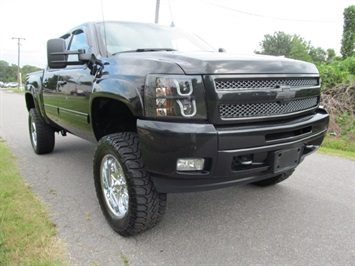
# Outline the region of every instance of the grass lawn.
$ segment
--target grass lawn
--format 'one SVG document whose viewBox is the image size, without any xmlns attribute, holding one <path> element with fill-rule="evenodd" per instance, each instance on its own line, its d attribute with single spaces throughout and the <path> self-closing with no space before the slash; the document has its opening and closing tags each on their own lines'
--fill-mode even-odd
<svg viewBox="0 0 355 266">
<path fill-rule="evenodd" d="M 343 139 L 336 138 L 331 136 L 327 136 L 323 142 L 321 147 L 319 150 L 320 153 L 346 158 L 350 159 L 355 160 L 355 142 Z"/>
<path fill-rule="evenodd" d="M 24 89 L 20 90 L 22 89 L 16 88 L 1 88 L 1 90 L 6 91 L 8 91 L 18 93 L 24 93 Z"/>
<path fill-rule="evenodd" d="M 19 174 L 16 163 L 16 159 L 12 154 L 9 148 L 4 141 L 0 138 L 0 236 L 0 265 L 67 265 L 64 244 L 57 236 L 57 231 L 56 226 L 49 218 L 48 213 L 48 209 L 36 194 L 34 194 L 30 187 Z"/>
</svg>

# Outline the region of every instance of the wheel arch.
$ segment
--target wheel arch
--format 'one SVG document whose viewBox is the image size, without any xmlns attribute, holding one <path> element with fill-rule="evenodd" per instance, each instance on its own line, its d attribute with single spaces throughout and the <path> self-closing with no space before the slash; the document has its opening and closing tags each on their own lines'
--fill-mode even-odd
<svg viewBox="0 0 355 266">
<path fill-rule="evenodd" d="M 25 95 L 26 107 L 29 112 L 31 108 L 35 108 L 40 112 L 39 104 L 38 102 L 39 92 L 41 88 L 41 79 L 43 74 L 43 70 L 35 72 L 29 74 L 28 73 L 26 77 L 25 88 Z"/>
<path fill-rule="evenodd" d="M 97 141 L 98 141 L 104 136 L 115 133 L 126 132 L 137 132 L 136 120 L 143 115 L 143 103 L 141 95 L 144 87 L 139 87 L 139 84 L 144 84 L 144 77 L 139 77 L 133 78 L 120 76 L 116 76 L 113 78 L 109 78 L 103 79 L 95 83 L 90 104 L 90 116 L 94 135 Z"/>
<path fill-rule="evenodd" d="M 32 108 L 36 108 L 36 104 L 33 96 L 30 92 L 26 92 L 25 95 L 26 107 L 29 112 Z"/>
<path fill-rule="evenodd" d="M 91 102 L 91 120 L 93 132 L 96 139 L 98 141 L 103 137 L 110 134 L 124 132 L 137 132 L 137 124 L 136 126 L 137 117 L 128 102 L 121 98 L 113 97 L 104 94 L 100 94 L 95 97 Z"/>
</svg>

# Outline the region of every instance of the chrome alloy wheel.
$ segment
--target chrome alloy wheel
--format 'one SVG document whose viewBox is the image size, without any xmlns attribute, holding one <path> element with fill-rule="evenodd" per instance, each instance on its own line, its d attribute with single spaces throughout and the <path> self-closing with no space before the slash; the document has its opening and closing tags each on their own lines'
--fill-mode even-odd
<svg viewBox="0 0 355 266">
<path fill-rule="evenodd" d="M 122 166 L 114 156 L 110 154 L 106 154 L 103 158 L 101 162 L 100 171 L 100 178 L 101 186 L 104 198 L 107 205 L 111 213 L 118 218 L 123 218 L 126 214 L 128 210 L 129 198 L 128 189 L 124 172 Z"/>
<path fill-rule="evenodd" d="M 37 131 L 35 122 L 33 118 L 31 120 L 31 124 L 30 128 L 31 132 L 31 136 L 32 142 L 35 147 L 37 147 Z"/>
</svg>

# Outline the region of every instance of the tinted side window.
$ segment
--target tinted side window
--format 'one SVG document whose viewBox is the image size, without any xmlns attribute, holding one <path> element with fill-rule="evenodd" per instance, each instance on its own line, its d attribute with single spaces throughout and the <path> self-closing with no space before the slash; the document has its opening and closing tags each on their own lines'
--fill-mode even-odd
<svg viewBox="0 0 355 266">
<path fill-rule="evenodd" d="M 89 47 L 84 32 L 81 31 L 79 32 L 74 33 L 73 37 L 71 42 L 70 49 L 71 50 L 85 49 L 87 51 Z"/>
<path fill-rule="evenodd" d="M 62 38 L 65 40 L 65 46 L 68 51 L 70 42 L 71 38 L 71 35 L 69 34 L 67 34 L 61 37 Z"/>
<path fill-rule="evenodd" d="M 87 52 L 89 48 L 85 34 L 83 31 L 78 31 L 80 32 L 76 32 L 73 34 L 69 49 L 70 50 L 72 51 L 76 51 L 80 49 L 84 49 Z M 78 56 L 76 55 L 69 55 L 68 60 L 69 61 L 78 61 Z"/>
</svg>

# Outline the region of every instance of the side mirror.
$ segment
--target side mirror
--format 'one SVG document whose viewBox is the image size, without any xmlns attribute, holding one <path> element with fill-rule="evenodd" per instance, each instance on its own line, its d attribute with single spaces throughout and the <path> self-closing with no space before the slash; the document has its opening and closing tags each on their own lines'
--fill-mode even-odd
<svg viewBox="0 0 355 266">
<path fill-rule="evenodd" d="M 219 48 L 218 52 L 226 52 L 226 49 L 224 48 Z"/>
<path fill-rule="evenodd" d="M 86 53 L 84 49 L 80 49 L 76 51 L 69 51 L 65 49 L 66 45 L 64 39 L 58 38 L 54 39 L 48 40 L 47 45 L 47 54 L 48 66 L 51 68 L 64 68 L 68 66 L 69 65 L 81 65 L 85 63 L 90 62 L 92 59 L 93 54 L 91 53 Z M 74 61 L 68 60 L 68 55 L 77 55 L 77 57 L 79 61 Z"/>
<path fill-rule="evenodd" d="M 67 65 L 67 57 L 65 48 L 65 43 L 64 39 L 59 38 L 55 39 L 48 40 L 47 45 L 47 56 L 48 66 L 51 68 L 65 68 Z"/>
</svg>

